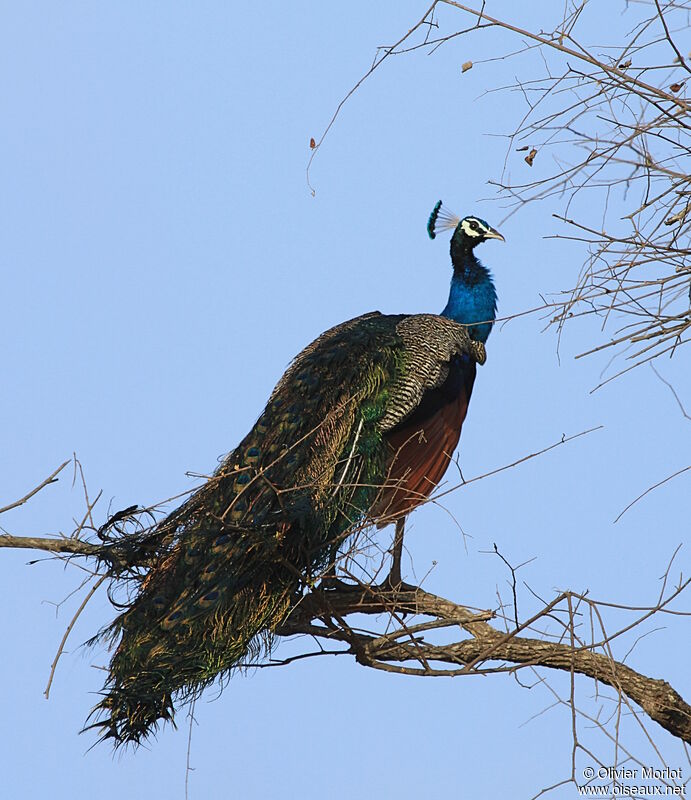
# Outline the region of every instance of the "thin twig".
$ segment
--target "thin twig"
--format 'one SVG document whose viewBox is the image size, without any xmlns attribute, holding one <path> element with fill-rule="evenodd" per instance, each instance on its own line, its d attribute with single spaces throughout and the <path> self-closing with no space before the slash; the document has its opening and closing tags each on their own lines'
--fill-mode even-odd
<svg viewBox="0 0 691 800">
<path fill-rule="evenodd" d="M 49 475 L 46 479 L 20 499 L 0 508 L 0 514 L 20 506 L 24 504 L 35 495 L 48 485 L 57 481 L 57 475 L 69 464 L 71 460 L 67 460 Z"/>
</svg>

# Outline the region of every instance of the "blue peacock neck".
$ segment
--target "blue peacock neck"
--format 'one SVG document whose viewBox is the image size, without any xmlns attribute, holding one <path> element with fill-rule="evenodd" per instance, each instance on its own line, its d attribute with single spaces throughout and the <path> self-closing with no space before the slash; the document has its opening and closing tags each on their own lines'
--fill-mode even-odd
<svg viewBox="0 0 691 800">
<path fill-rule="evenodd" d="M 465 237 L 455 234 L 451 241 L 451 256 L 454 269 L 448 302 L 441 315 L 468 326 L 469 337 L 477 341 L 486 342 L 491 331 L 493 322 L 496 317 L 497 295 L 491 274 L 474 255 L 472 248 Z"/>
</svg>

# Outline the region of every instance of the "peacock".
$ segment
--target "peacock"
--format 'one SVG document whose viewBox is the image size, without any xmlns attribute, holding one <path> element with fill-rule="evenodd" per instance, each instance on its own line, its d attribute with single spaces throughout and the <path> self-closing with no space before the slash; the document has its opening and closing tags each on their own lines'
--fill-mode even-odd
<svg viewBox="0 0 691 800">
<path fill-rule="evenodd" d="M 116 746 L 140 743 L 174 716 L 174 702 L 187 702 L 212 682 L 268 652 L 272 636 L 305 590 L 332 567 L 339 548 L 354 530 L 401 520 L 430 495 L 446 470 L 459 439 L 473 387 L 477 365 L 485 362 L 485 345 L 495 319 L 497 298 L 491 274 L 475 257 L 474 247 L 489 239 L 505 239 L 485 221 L 472 215 L 461 219 L 447 212 L 438 201 L 426 225 L 431 239 L 444 229 L 453 229 L 450 248 L 453 270 L 449 299 L 441 314 L 385 315 L 375 311 L 342 323 L 322 334 L 295 358 L 273 391 L 254 427 L 199 490 L 146 534 L 153 552 L 150 569 L 139 578 L 136 591 L 104 633 L 114 649 L 102 698 L 92 713 L 102 739 L 111 739 Z"/>
</svg>

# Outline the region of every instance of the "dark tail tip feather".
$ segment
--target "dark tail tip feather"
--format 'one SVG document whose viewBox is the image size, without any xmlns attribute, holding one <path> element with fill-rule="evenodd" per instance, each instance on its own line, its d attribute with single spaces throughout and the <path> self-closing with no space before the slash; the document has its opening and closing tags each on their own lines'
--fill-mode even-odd
<svg viewBox="0 0 691 800">
<path fill-rule="evenodd" d="M 87 721 L 95 720 L 83 728 L 81 732 L 95 730 L 100 734 L 97 742 L 111 741 L 116 749 L 122 746 L 132 745 L 137 746 L 156 734 L 160 725 L 169 721 L 175 728 L 173 705 L 171 695 L 166 693 L 157 695 L 137 693 L 136 700 L 127 690 L 120 688 L 112 688 L 103 694 L 103 698 L 93 709 Z"/>
</svg>

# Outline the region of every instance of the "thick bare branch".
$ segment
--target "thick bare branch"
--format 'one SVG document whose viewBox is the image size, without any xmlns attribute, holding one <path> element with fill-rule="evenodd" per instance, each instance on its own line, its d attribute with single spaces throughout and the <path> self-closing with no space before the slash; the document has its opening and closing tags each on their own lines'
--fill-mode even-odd
<svg viewBox="0 0 691 800">
<path fill-rule="evenodd" d="M 63 537 L 58 538 L 44 537 L 20 537 L 7 534 L 0 534 L 0 547 L 42 550 L 53 553 L 64 553 L 98 558 L 103 557 L 104 550 L 102 546 L 91 544 L 80 539 Z"/>
<path fill-rule="evenodd" d="M 278 634 L 287 636 L 302 633 L 348 643 L 350 653 L 364 666 L 416 675 L 438 676 L 458 675 L 486 671 L 483 667 L 488 663 L 505 662 L 511 665 L 541 667 L 576 673 L 609 685 L 640 706 L 647 715 L 676 737 L 691 744 L 691 708 L 666 681 L 644 676 L 629 667 L 587 647 L 523 636 L 514 631 L 508 634 L 499 631 L 487 622 L 495 615 L 491 611 L 476 612 L 413 586 L 401 591 L 371 586 L 345 585 L 339 589 L 315 590 L 300 601 Z M 352 614 L 378 614 L 429 616 L 444 626 L 460 626 L 471 638 L 443 645 L 425 643 L 419 633 L 441 626 L 426 624 L 410 626 L 376 637 L 342 625 L 322 626 L 315 623 L 324 619 L 345 618 Z M 579 596 L 563 594 L 520 628 L 525 629 L 537 619 L 543 617 L 566 598 Z M 452 670 L 433 667 L 434 662 L 454 665 Z M 406 667 L 405 663 L 425 661 L 425 667 Z M 502 667 L 489 671 L 507 671 Z"/>
</svg>

